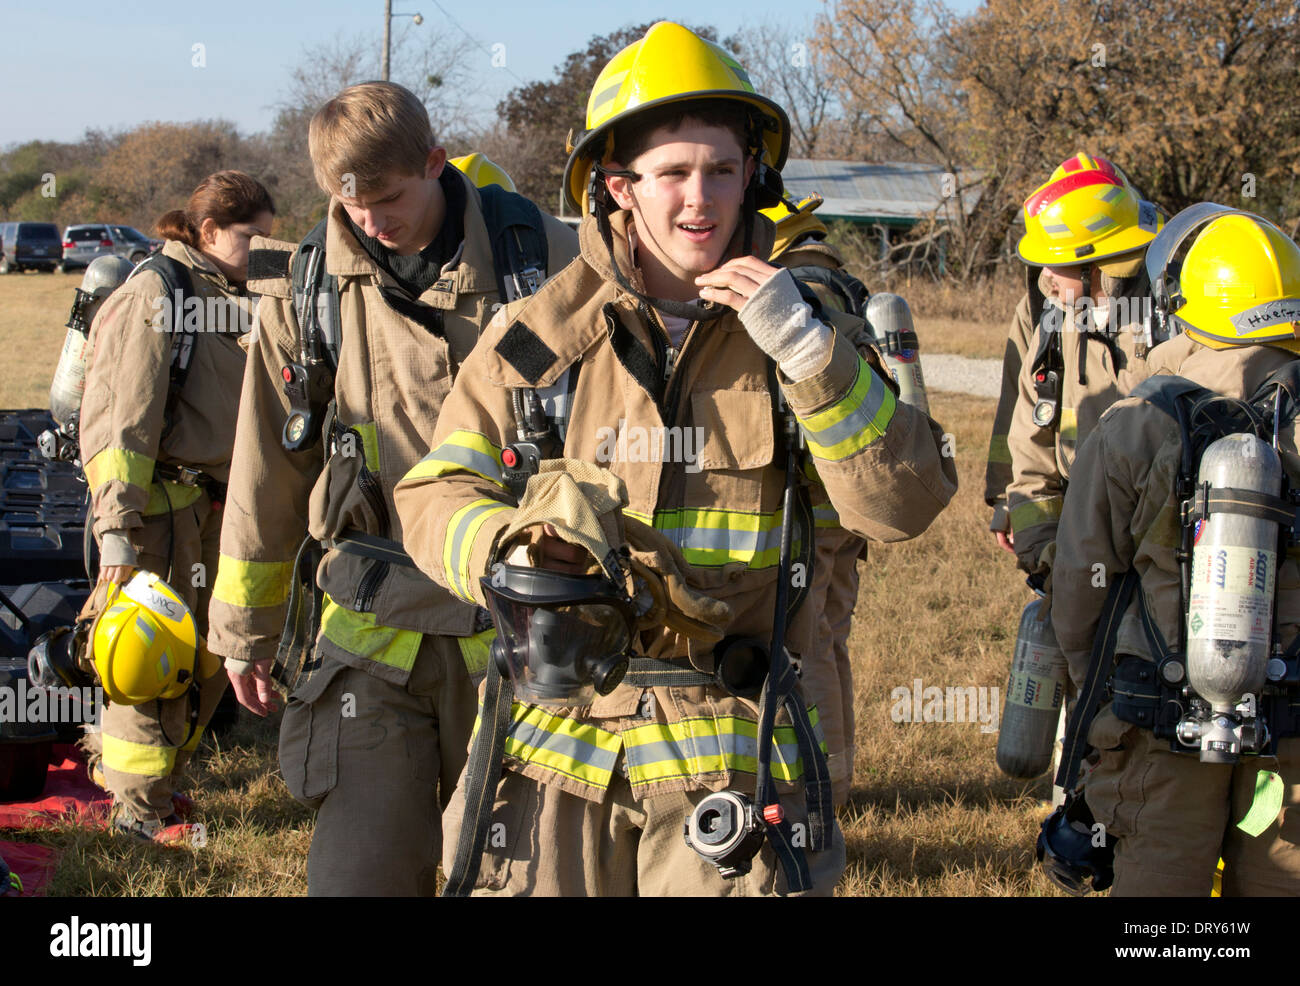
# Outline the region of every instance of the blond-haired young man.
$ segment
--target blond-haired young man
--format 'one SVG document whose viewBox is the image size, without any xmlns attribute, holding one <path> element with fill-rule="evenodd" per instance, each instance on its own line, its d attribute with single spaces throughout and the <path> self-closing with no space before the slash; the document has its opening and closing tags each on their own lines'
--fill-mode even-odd
<svg viewBox="0 0 1300 986">
<path fill-rule="evenodd" d="M 331 196 L 327 220 L 302 246 L 267 240 L 255 242 L 249 282 L 264 295 L 242 393 L 228 513 L 211 616 L 211 650 L 225 658 L 236 693 L 250 710 L 264 715 L 274 704 L 269 671 L 280 638 L 298 550 L 308 532 L 326 548 L 314 577 L 324 595 L 314 653 L 321 665 L 290 694 L 281 730 L 280 765 L 294 797 L 319 811 L 309 861 L 309 892 L 315 895 L 432 895 L 440 849 L 440 815 L 461 769 L 474 713 L 472 678 L 484 662 L 482 615 L 429 580 L 405 558 L 391 490 L 426 450 L 453 379 L 502 299 L 503 285 L 523 280 L 505 266 L 485 212 L 495 192 L 496 214 L 527 212 L 526 201 L 499 190 L 483 194 L 447 163 L 418 98 L 400 86 L 375 81 L 348 88 L 321 108 L 310 123 L 310 150 L 318 184 Z M 575 238 L 563 223 L 534 213 L 543 255 L 533 266 L 556 272 L 575 254 Z M 294 289 L 293 273 L 321 260 L 318 291 Z M 307 244 L 323 241 L 323 256 Z"/>
</svg>

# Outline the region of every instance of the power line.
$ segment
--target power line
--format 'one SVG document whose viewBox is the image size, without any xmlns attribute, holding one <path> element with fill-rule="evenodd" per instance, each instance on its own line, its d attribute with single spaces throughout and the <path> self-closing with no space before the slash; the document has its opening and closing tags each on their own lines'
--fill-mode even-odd
<svg viewBox="0 0 1300 986">
<path fill-rule="evenodd" d="M 436 0 L 429 0 L 443 15 L 449 21 L 474 45 L 491 59 L 494 55 L 490 48 L 471 34 Z M 529 84 L 512 71 L 504 62 L 500 67 L 504 69 L 506 73 L 516 80 L 522 86 Z"/>
</svg>

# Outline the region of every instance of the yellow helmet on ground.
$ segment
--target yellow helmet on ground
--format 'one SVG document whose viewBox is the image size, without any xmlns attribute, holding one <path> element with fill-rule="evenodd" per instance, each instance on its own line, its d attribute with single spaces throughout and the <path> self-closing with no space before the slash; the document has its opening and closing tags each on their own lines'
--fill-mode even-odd
<svg viewBox="0 0 1300 986">
<path fill-rule="evenodd" d="M 91 636 L 91 658 L 107 697 L 112 703 L 134 705 L 157 698 L 170 699 L 179 697 L 186 692 L 194 678 L 198 641 L 196 622 L 187 605 L 165 581 L 152 573 L 140 569 L 124 587 L 110 586 L 106 606 L 96 621 Z"/>
<path fill-rule="evenodd" d="M 776 239 L 769 259 L 777 259 L 794 243 L 810 236 L 823 240 L 828 232 L 827 227 L 811 213 L 825 201 L 820 194 L 814 193 L 797 203 L 784 199 L 775 206 L 759 211 L 776 225 Z"/>
<path fill-rule="evenodd" d="M 1057 167 L 1047 182 L 1034 191 L 1024 203 L 1025 233 L 1017 245 L 1020 258 L 1029 265 L 1069 267 L 1109 259 L 1110 264 L 1099 265 L 1105 272 L 1118 277 L 1131 276 L 1141 268 L 1141 250 L 1152 241 L 1164 224 L 1164 216 L 1154 204 L 1143 199 L 1120 170 L 1104 158 L 1095 158 L 1080 152 Z"/>
<path fill-rule="evenodd" d="M 1300 354 L 1300 246 L 1273 224 L 1256 215 L 1233 212 L 1213 218 L 1201 231 L 1186 254 L 1178 279 L 1178 294 L 1169 312 L 1191 338 L 1213 349 L 1268 343 Z"/>
<path fill-rule="evenodd" d="M 580 210 L 592 167 L 605 161 L 612 150 L 613 126 L 653 107 L 694 100 L 732 100 L 750 107 L 760 128 L 766 166 L 780 171 L 788 154 L 790 127 L 785 111 L 776 103 L 756 93 L 747 73 L 732 54 L 677 24 L 665 21 L 654 24 L 642 39 L 617 52 L 597 78 L 587 104 L 586 129 L 570 140 L 571 152 L 564 173 L 564 197 L 569 208 Z M 744 149 L 757 153 L 758 147 Z"/>
<path fill-rule="evenodd" d="M 510 192 L 517 192 L 516 187 L 508 173 L 482 153 L 474 152 L 467 155 L 450 159 L 449 163 L 465 174 L 472 184 L 479 188 L 495 184 Z"/>
</svg>

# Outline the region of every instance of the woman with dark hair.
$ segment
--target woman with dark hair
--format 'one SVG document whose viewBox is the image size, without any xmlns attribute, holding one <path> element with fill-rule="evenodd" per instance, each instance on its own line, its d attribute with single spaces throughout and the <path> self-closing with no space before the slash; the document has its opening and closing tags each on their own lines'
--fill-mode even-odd
<svg viewBox="0 0 1300 986">
<path fill-rule="evenodd" d="M 251 328 L 256 301 L 246 291 L 250 238 L 270 233 L 275 205 L 261 183 L 239 171 L 219 171 L 202 180 L 184 208 L 165 213 L 155 227 L 167 241 L 159 256 L 148 259 L 105 301 L 92 326 L 80 427 L 82 459 L 92 496 L 93 531 L 100 544 L 100 571 L 90 611 L 104 608 L 113 586 L 125 586 L 138 569 L 164 578 L 191 610 L 200 634 L 206 635 L 207 611 L 216 572 L 225 483 L 229 472 L 245 358 L 242 337 Z M 192 804 L 175 790 L 180 774 L 221 697 L 228 677 L 222 672 L 204 678 L 196 659 L 193 686 L 184 695 L 131 705 L 110 703 L 104 711 L 101 733 L 87 736 L 93 778 L 112 793 L 114 828 L 164 844 L 188 841 L 193 833 L 181 820 Z"/>
</svg>

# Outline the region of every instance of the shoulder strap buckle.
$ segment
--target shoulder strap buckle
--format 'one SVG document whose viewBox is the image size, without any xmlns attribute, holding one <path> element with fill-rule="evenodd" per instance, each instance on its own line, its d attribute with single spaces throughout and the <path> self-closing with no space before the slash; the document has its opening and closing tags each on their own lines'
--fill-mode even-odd
<svg viewBox="0 0 1300 986">
<path fill-rule="evenodd" d="M 545 278 L 544 272 L 536 266 L 532 265 L 517 271 L 511 271 L 510 280 L 514 293 L 511 301 L 534 294 L 542 284 Z"/>
</svg>

